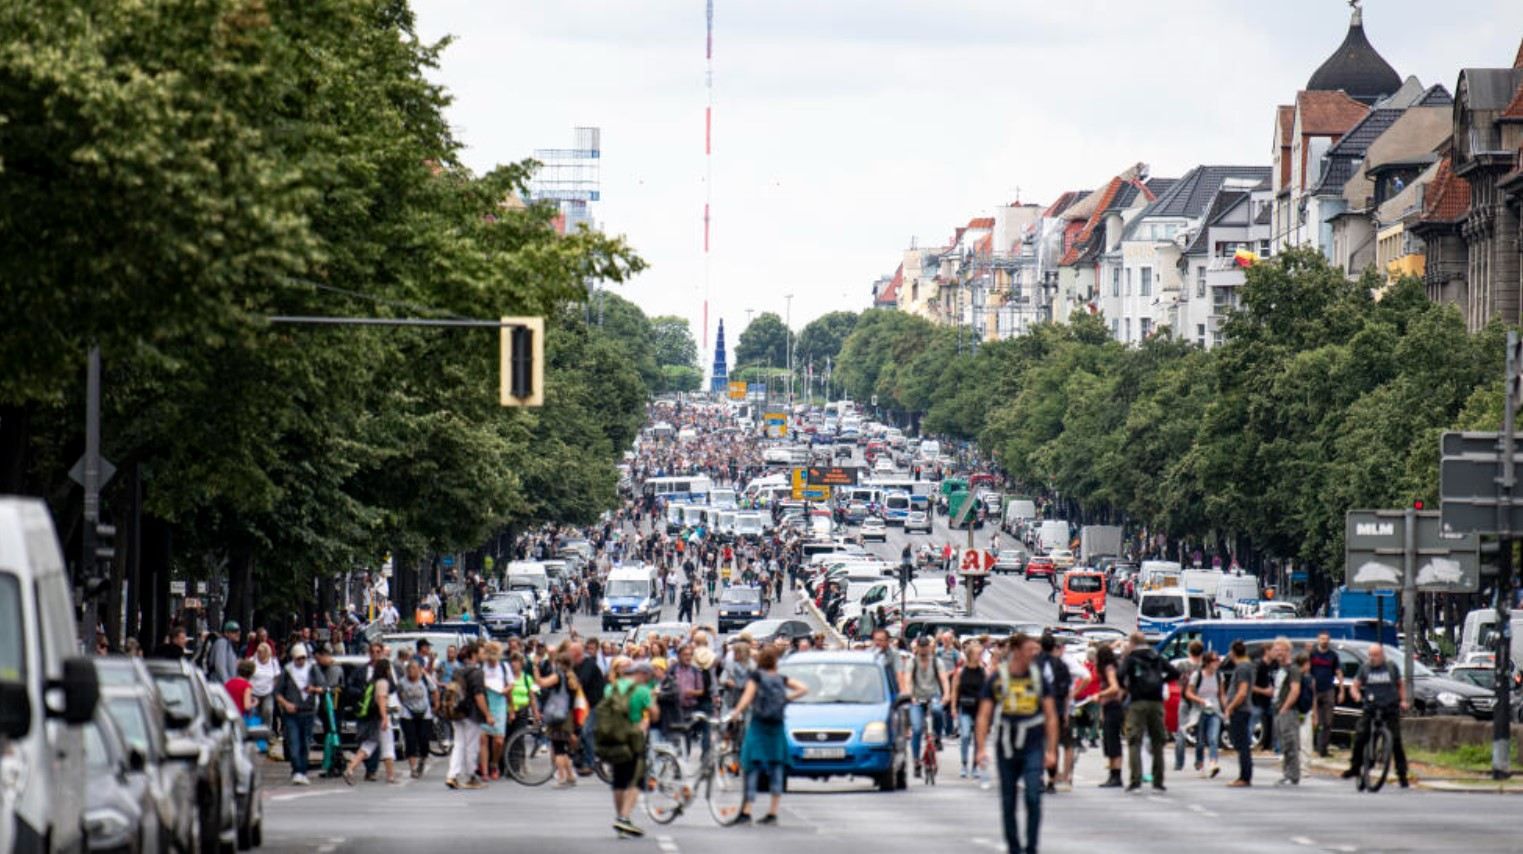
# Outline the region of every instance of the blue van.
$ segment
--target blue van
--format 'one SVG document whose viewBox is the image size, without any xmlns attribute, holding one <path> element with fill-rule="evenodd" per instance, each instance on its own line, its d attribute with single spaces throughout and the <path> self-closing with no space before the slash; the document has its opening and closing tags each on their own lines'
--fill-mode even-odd
<svg viewBox="0 0 1523 854">
<path fill-rule="evenodd" d="M 806 684 L 809 693 L 788 705 L 784 716 L 788 747 L 788 776 L 823 779 L 835 776 L 865 777 L 874 781 L 880 791 L 891 791 L 907 787 L 908 697 L 896 697 L 885 668 L 879 664 L 873 653 L 864 651 L 825 651 L 794 653 L 778 665 L 782 675 Z"/>
<path fill-rule="evenodd" d="M 1166 660 L 1176 660 L 1187 656 L 1189 642 L 1200 639 L 1208 650 L 1214 650 L 1225 657 L 1233 640 L 1240 639 L 1248 642 L 1272 640 L 1282 636 L 1296 642 L 1313 640 L 1325 630 L 1332 640 L 1349 640 L 1373 643 L 1377 641 L 1393 647 L 1398 643 L 1395 626 L 1388 622 L 1378 629 L 1374 619 L 1282 619 L 1278 620 L 1225 620 L 1191 621 L 1178 625 L 1154 645 Z"/>
</svg>

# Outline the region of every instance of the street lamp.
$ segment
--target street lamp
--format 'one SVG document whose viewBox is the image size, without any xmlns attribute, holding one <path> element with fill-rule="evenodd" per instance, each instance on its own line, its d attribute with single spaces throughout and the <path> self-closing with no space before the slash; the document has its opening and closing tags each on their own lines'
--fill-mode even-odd
<svg viewBox="0 0 1523 854">
<path fill-rule="evenodd" d="M 791 304 L 794 294 L 788 294 L 784 296 L 787 306 L 785 320 L 785 338 L 787 357 L 788 383 L 787 399 L 790 416 L 793 411 L 793 342 L 791 328 Z"/>
</svg>

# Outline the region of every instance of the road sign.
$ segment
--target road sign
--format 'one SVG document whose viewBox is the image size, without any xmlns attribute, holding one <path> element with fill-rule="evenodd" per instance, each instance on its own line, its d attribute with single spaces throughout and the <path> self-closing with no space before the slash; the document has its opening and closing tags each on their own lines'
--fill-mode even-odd
<svg viewBox="0 0 1523 854">
<path fill-rule="evenodd" d="M 198 610 L 202 608 L 202 603 L 200 599 L 195 597 L 188 597 L 183 600 L 182 607 L 186 610 Z"/>
<path fill-rule="evenodd" d="M 786 438 L 788 434 L 788 415 L 784 412 L 769 412 L 764 415 L 766 434 L 767 438 Z"/>
<path fill-rule="evenodd" d="M 959 574 L 966 576 L 987 575 L 991 572 L 995 562 L 995 555 L 990 552 L 975 548 L 968 548 L 961 551 L 958 568 Z"/>
<path fill-rule="evenodd" d="M 1449 532 L 1499 533 L 1505 526 L 1512 531 L 1523 531 L 1523 500 L 1515 487 L 1511 501 L 1504 506 L 1501 497 L 1501 480 L 1504 474 L 1504 466 L 1502 434 L 1498 432 L 1454 432 L 1445 432 L 1441 437 L 1440 486 L 1443 528 Z M 1523 453 L 1518 450 L 1523 445 L 1514 433 L 1512 461 L 1515 467 L 1523 462 Z"/>
<path fill-rule="evenodd" d="M 99 486 L 103 486 L 110 482 L 116 471 L 116 467 L 108 460 L 102 456 L 100 460 L 100 475 Z M 84 474 L 85 458 L 83 454 L 70 469 L 67 474 L 69 478 L 79 485 L 84 486 Z"/>
<path fill-rule="evenodd" d="M 444 568 L 450 568 L 454 566 L 455 558 L 453 554 L 446 554 L 441 557 L 441 563 Z"/>
<path fill-rule="evenodd" d="M 747 392 L 747 383 L 743 381 L 732 381 L 728 383 L 728 397 L 733 400 L 744 400 Z"/>
<path fill-rule="evenodd" d="M 1379 510 L 1374 511 L 1349 511 L 1346 517 L 1346 581 L 1350 588 L 1365 590 L 1402 589 L 1406 552 L 1405 510 Z M 1476 534 L 1454 534 L 1443 531 L 1439 512 L 1415 512 L 1416 526 L 1413 563 L 1417 590 L 1432 592 L 1475 592 L 1479 586 L 1479 543 Z"/>
<path fill-rule="evenodd" d="M 841 486 L 855 485 L 857 481 L 857 468 L 829 467 L 808 467 L 807 472 L 807 481 L 810 485 Z"/>
<path fill-rule="evenodd" d="M 830 500 L 832 492 L 830 486 L 816 486 L 812 485 L 803 487 L 800 493 L 800 499 L 815 502 L 825 502 Z"/>
<path fill-rule="evenodd" d="M 958 506 L 957 510 L 952 516 L 949 521 L 949 525 L 953 527 L 960 527 L 964 525 L 973 511 L 975 500 L 972 494 L 968 492 L 963 500 Z"/>
<path fill-rule="evenodd" d="M 182 580 L 171 580 L 169 583 L 169 591 L 170 595 L 176 595 L 183 596 L 186 592 L 186 582 Z"/>
</svg>

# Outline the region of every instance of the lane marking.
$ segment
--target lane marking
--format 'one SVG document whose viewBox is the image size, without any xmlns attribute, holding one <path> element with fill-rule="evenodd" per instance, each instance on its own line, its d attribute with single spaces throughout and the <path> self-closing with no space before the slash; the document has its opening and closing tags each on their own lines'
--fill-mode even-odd
<svg viewBox="0 0 1523 854">
<path fill-rule="evenodd" d="M 997 851 L 1005 851 L 1004 845 L 984 837 L 975 837 L 970 840 L 974 845 L 985 848 Z"/>
<path fill-rule="evenodd" d="M 1205 817 L 1211 818 L 1218 817 L 1219 814 L 1197 803 L 1192 803 L 1188 805 L 1189 809 Z"/>
<path fill-rule="evenodd" d="M 679 854 L 679 848 L 672 837 L 668 836 L 659 836 L 657 839 L 658 848 L 666 854 Z"/>
<path fill-rule="evenodd" d="M 268 800 L 272 802 L 282 802 L 314 797 L 341 794 L 346 794 L 348 790 L 333 789 L 329 790 L 320 790 L 286 794 L 274 795 L 269 796 Z"/>
<path fill-rule="evenodd" d="M 1315 847 L 1316 845 L 1315 841 L 1309 837 L 1301 836 L 1294 836 L 1290 838 L 1292 842 L 1304 846 L 1311 847 Z"/>
</svg>

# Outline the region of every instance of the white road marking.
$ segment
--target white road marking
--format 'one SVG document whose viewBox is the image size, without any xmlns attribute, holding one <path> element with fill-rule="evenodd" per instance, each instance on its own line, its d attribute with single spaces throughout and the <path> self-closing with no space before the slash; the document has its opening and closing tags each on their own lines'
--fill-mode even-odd
<svg viewBox="0 0 1523 854">
<path fill-rule="evenodd" d="M 658 848 L 666 854 L 679 854 L 679 848 L 671 836 L 661 836 L 657 838 Z"/>
<path fill-rule="evenodd" d="M 267 799 L 272 802 L 281 802 L 330 795 L 347 793 L 347 790 L 335 789 L 324 790 L 308 791 L 288 794 L 272 795 Z"/>
<path fill-rule="evenodd" d="M 1315 841 L 1310 838 L 1303 836 L 1296 836 L 1291 837 L 1291 841 L 1302 846 L 1315 847 L 1316 845 Z"/>
<path fill-rule="evenodd" d="M 970 840 L 974 845 L 997 851 L 1004 851 L 1006 846 L 984 837 L 975 837 Z"/>
<path fill-rule="evenodd" d="M 1207 808 L 1200 804 L 1193 803 L 1188 805 L 1189 809 L 1205 817 L 1211 818 L 1214 817 L 1218 817 L 1219 814 Z"/>
</svg>

